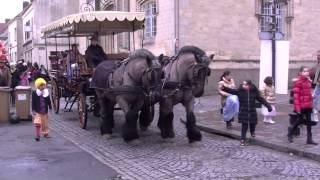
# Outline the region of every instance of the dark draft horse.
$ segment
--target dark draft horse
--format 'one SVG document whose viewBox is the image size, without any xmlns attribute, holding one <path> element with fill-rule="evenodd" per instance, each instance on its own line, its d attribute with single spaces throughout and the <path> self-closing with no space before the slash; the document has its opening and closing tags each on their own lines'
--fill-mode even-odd
<svg viewBox="0 0 320 180">
<path fill-rule="evenodd" d="M 210 74 L 210 70 L 208 66 L 214 55 L 207 56 L 205 52 L 199 48 L 194 46 L 185 46 L 179 51 L 177 55 L 173 57 L 169 60 L 163 57 L 164 56 L 159 57 L 159 62 L 163 65 L 163 69 L 165 76 L 161 92 L 160 109 L 158 124 L 158 128 L 160 129 L 162 138 L 174 138 L 173 120 L 174 118 L 173 109 L 174 105 L 181 103 L 185 107 L 186 113 L 186 122 L 187 136 L 190 143 L 197 141 L 201 141 L 201 134 L 196 125 L 196 118 L 194 114 L 194 105 L 195 97 L 201 97 L 204 92 L 204 88 L 207 78 Z"/>
<path fill-rule="evenodd" d="M 157 91 L 158 87 L 161 83 L 161 69 L 160 65 L 151 52 L 145 49 L 140 49 L 129 55 L 129 58 L 119 63 L 111 60 L 104 61 L 96 67 L 91 83 L 91 87 L 95 89 L 98 100 L 101 108 L 100 110 L 101 120 L 102 120 L 100 130 L 102 135 L 106 135 L 107 137 L 111 137 L 113 126 L 114 128 L 114 120 L 113 113 L 115 104 L 118 104 L 125 114 L 125 122 L 122 128 L 122 136 L 125 141 L 128 142 L 133 140 L 139 138 L 137 127 L 137 123 L 139 112 L 145 103 L 146 102 L 154 98 L 155 91 Z M 144 113 L 142 115 L 148 115 L 148 113 Z"/>
</svg>

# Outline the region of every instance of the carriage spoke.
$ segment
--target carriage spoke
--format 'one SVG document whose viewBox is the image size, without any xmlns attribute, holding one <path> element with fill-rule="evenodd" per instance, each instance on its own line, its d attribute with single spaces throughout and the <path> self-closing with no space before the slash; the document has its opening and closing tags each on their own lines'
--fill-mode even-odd
<svg viewBox="0 0 320 180">
<path fill-rule="evenodd" d="M 80 127 L 83 129 L 85 129 L 87 125 L 87 112 L 86 95 L 82 93 L 80 95 L 79 93 L 78 102 L 78 109 L 79 119 Z"/>
<path fill-rule="evenodd" d="M 51 95 L 52 105 L 55 113 L 57 114 L 59 113 L 60 99 L 58 91 L 58 86 L 56 81 L 52 81 L 51 86 Z"/>
</svg>

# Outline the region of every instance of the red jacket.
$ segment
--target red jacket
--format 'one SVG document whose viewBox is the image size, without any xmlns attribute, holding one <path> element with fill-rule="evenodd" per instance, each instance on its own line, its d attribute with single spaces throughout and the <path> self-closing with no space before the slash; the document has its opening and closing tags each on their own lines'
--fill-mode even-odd
<svg viewBox="0 0 320 180">
<path fill-rule="evenodd" d="M 311 109 L 312 107 L 312 97 L 311 90 L 312 92 L 311 85 L 311 80 L 302 76 L 299 76 L 297 80 L 294 83 L 294 90 L 293 88 L 294 94 L 294 111 L 296 112 L 300 112 L 302 108 L 303 109 Z"/>
</svg>

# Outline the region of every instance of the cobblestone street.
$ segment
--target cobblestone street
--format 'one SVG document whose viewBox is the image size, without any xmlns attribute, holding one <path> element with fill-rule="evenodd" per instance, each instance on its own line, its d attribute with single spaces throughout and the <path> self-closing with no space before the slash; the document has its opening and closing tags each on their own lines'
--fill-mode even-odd
<svg viewBox="0 0 320 180">
<path fill-rule="evenodd" d="M 184 113 L 183 107 L 179 105 L 175 109 L 175 125 L 176 137 L 173 141 L 165 142 L 160 137 L 159 131 L 156 127 L 156 122 L 153 122 L 152 126 L 146 133 L 140 133 L 140 141 L 129 144 L 125 143 L 120 136 L 120 126 L 124 118 L 121 111 L 115 112 L 115 120 L 119 120 L 116 125 L 115 136 L 111 139 L 105 139 L 100 135 L 99 128 L 99 119 L 90 115 L 87 130 L 79 129 L 76 112 L 62 112 L 58 115 L 51 114 L 51 129 L 55 131 L 71 141 L 79 147 L 90 154 L 103 163 L 111 167 L 121 174 L 123 179 L 320 179 L 320 164 L 315 161 L 309 160 L 257 146 L 252 145 L 245 147 L 239 147 L 239 141 L 206 133 L 203 133 L 203 138 L 202 142 L 195 145 L 189 145 L 186 136 L 186 131 L 184 126 L 179 119 Z M 208 96 L 196 102 L 197 111 L 204 111 L 218 107 L 218 100 Z"/>
</svg>

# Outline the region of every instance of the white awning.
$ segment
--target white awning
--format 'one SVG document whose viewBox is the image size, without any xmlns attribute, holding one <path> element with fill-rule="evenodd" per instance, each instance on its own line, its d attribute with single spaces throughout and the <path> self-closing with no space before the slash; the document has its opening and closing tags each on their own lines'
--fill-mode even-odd
<svg viewBox="0 0 320 180">
<path fill-rule="evenodd" d="M 90 12 L 85 12 L 77 14 L 73 14 L 62 18 L 58 20 L 43 27 L 41 31 L 44 36 L 48 37 L 57 35 L 62 34 L 67 34 L 78 35 L 98 32 L 100 35 L 124 32 L 128 32 L 139 29 L 143 28 L 143 25 L 145 17 L 144 12 L 132 12 L 110 11 L 92 11 Z"/>
</svg>

